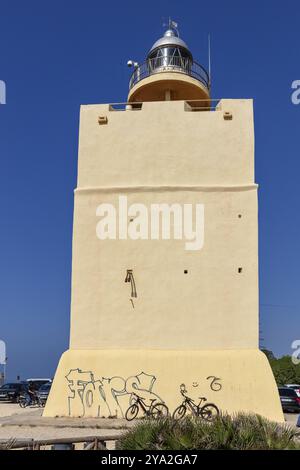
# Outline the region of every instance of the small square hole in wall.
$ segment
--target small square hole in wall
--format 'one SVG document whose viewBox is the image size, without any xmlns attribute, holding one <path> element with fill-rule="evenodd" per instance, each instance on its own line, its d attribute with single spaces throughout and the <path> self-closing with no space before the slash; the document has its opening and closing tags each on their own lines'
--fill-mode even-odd
<svg viewBox="0 0 300 470">
<path fill-rule="evenodd" d="M 99 125 L 103 125 L 108 123 L 108 119 L 107 116 L 99 116 L 98 119 L 98 123 Z"/>
<path fill-rule="evenodd" d="M 225 111 L 223 115 L 225 121 L 226 120 L 232 120 L 233 118 L 233 116 L 231 112 Z"/>
<path fill-rule="evenodd" d="M 186 268 L 184 271 L 184 274 L 187 274 L 188 272 L 188 270 Z"/>
<path fill-rule="evenodd" d="M 238 273 L 242 273 L 242 267 L 239 267 L 238 269 Z"/>
</svg>

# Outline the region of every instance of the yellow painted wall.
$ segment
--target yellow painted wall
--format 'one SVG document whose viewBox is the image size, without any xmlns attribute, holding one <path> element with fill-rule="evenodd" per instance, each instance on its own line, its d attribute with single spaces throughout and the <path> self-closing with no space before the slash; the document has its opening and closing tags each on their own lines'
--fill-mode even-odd
<svg viewBox="0 0 300 470">
<path fill-rule="evenodd" d="M 70 348 L 60 361 L 44 416 L 109 416 L 114 414 L 115 400 L 107 388 L 112 377 L 123 404 L 117 410 L 121 417 L 130 401 L 130 390 L 135 380 L 146 379 L 142 373 L 155 377 L 155 389 L 172 411 L 180 401 L 179 385 L 185 383 L 190 394 L 205 395 L 224 411 L 253 411 L 280 422 L 283 418 L 276 385 L 266 358 L 258 350 L 258 257 L 257 234 L 257 187 L 254 181 L 254 140 L 252 100 L 221 100 L 214 111 L 189 112 L 185 101 L 143 102 L 141 110 L 115 111 L 108 105 L 90 105 L 81 107 L 78 170 L 78 184 L 75 195 L 72 273 L 72 295 Z M 102 203 L 118 204 L 118 196 L 127 196 L 128 204 L 142 203 L 149 208 L 152 203 L 204 204 L 204 245 L 200 251 L 186 251 L 183 240 L 99 240 L 96 235 L 98 205 Z M 130 284 L 124 282 L 128 268 L 133 270 L 138 298 L 131 299 Z M 210 388 L 208 376 L 221 379 L 223 389 L 216 392 Z M 99 125 L 99 116 L 107 120 L 107 124 Z M 103 386 L 109 403 L 103 402 Z M 226 112 L 232 114 L 232 119 L 224 119 Z M 81 386 L 82 400 L 78 393 Z"/>
<path fill-rule="evenodd" d="M 258 334 L 257 238 L 257 199 L 253 176 L 253 120 L 251 100 L 222 100 L 215 112 L 187 112 L 184 102 L 166 102 L 144 103 L 140 111 L 109 111 L 109 105 L 81 107 L 78 188 L 75 193 L 71 338 L 71 348 L 131 348 L 188 349 L 257 348 Z M 97 205 L 107 202 L 118 206 L 118 196 L 127 195 L 128 203 L 143 203 L 149 208 L 152 203 L 204 203 L 205 230 L 203 250 L 186 251 L 182 240 L 99 240 L 96 236 L 96 226 L 99 219 L 96 215 Z M 124 283 L 127 269 L 133 269 L 138 295 L 133 308 L 130 298 L 130 286 Z M 99 126 L 98 116 L 107 116 L 108 124 Z M 234 114 L 231 121 L 223 120 L 226 110 Z"/>
<path fill-rule="evenodd" d="M 204 204 L 204 247 L 199 251 L 186 251 L 184 240 L 99 240 L 96 236 L 96 208 L 99 203 L 108 202 L 118 205 L 118 191 L 76 191 L 74 233 L 71 337 L 71 347 L 75 349 L 94 348 L 107 349 L 219 349 L 256 348 L 258 343 L 257 250 L 257 211 L 256 186 L 246 188 L 221 190 L 155 190 L 146 192 L 142 189 L 125 192 L 129 204 L 142 201 L 148 208 L 151 203 L 199 202 Z M 124 282 L 127 269 L 133 269 L 137 292 L 133 308 L 130 298 L 131 291 L 130 284 Z M 242 266 L 242 273 L 237 272 Z"/>
<path fill-rule="evenodd" d="M 213 186 L 247 185 L 254 183 L 254 148 L 253 107 L 252 100 L 225 100 L 220 100 L 217 111 L 205 111 L 195 112 L 185 111 L 185 101 L 143 102 L 141 110 L 109 111 L 109 105 L 90 105 L 81 107 L 80 122 L 78 170 L 78 188 L 97 187 L 125 187 L 151 185 L 155 186 L 168 185 L 200 186 L 204 185 Z M 108 124 L 99 126 L 97 116 L 107 116 Z M 224 120 L 225 111 L 233 113 L 233 120 Z"/>
</svg>

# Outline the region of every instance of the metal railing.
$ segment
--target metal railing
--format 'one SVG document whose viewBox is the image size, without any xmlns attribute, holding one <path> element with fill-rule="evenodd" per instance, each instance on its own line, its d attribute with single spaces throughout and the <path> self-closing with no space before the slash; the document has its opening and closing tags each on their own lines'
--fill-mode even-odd
<svg viewBox="0 0 300 470">
<path fill-rule="evenodd" d="M 180 73 L 191 76 L 199 81 L 209 90 L 210 88 L 210 79 L 208 74 L 204 67 L 188 58 L 171 55 L 169 56 L 165 56 L 149 59 L 144 63 L 135 68 L 130 79 L 129 88 L 130 89 L 140 81 L 154 74 L 165 72 Z"/>
<path fill-rule="evenodd" d="M 62 446 L 69 450 L 75 450 L 77 444 L 81 444 L 84 446 L 84 450 L 107 450 L 107 442 L 116 443 L 120 437 L 120 433 L 98 436 L 90 436 L 74 437 L 50 439 L 40 439 L 36 440 L 32 439 L 10 439 L 8 440 L 0 439 L 0 450 L 12 450 L 16 449 L 37 450 L 42 450 L 46 447 L 51 447 L 51 450 L 58 450 L 58 448 L 62 449 Z"/>
<path fill-rule="evenodd" d="M 221 100 L 223 99 L 214 99 L 208 98 L 206 99 L 182 100 L 176 101 L 183 103 L 184 109 L 186 111 L 222 111 Z M 109 112 L 128 111 L 141 111 L 143 108 L 143 102 L 124 102 L 120 103 L 113 103 L 107 104 Z"/>
</svg>

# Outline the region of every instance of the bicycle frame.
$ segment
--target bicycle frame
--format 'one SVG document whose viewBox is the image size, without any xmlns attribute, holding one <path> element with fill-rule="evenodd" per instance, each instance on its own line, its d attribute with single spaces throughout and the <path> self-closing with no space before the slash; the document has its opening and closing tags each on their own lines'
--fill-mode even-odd
<svg viewBox="0 0 300 470">
<path fill-rule="evenodd" d="M 145 403 L 142 398 L 137 395 L 135 395 L 136 400 L 135 403 L 136 404 L 141 407 L 145 414 L 148 415 L 150 414 L 152 406 L 152 404 L 148 407 Z"/>
<path fill-rule="evenodd" d="M 197 406 L 193 399 L 190 398 L 184 395 L 184 400 L 182 404 L 188 407 L 194 415 L 198 416 L 200 413 L 202 402 L 206 400 L 204 398 L 200 398 L 199 404 Z"/>
</svg>

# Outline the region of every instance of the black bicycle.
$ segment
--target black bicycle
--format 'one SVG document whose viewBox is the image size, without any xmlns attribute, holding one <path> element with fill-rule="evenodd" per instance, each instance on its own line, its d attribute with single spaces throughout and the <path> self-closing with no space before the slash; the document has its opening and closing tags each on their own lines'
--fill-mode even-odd
<svg viewBox="0 0 300 470">
<path fill-rule="evenodd" d="M 180 392 L 184 399 L 181 405 L 174 410 L 173 417 L 176 420 L 182 419 L 186 414 L 189 409 L 193 415 L 197 417 L 201 417 L 203 419 L 207 421 L 213 421 L 213 419 L 217 417 L 220 413 L 218 408 L 215 404 L 211 403 L 207 403 L 202 406 L 202 404 L 208 400 L 204 397 L 199 397 L 199 404 L 197 405 L 194 400 L 187 396 L 187 391 L 183 383 L 180 388 Z"/>
<path fill-rule="evenodd" d="M 145 399 L 133 393 L 133 397 L 135 401 L 127 410 L 125 415 L 126 420 L 130 421 L 136 418 L 140 410 L 144 411 L 144 416 L 153 418 L 154 419 L 158 419 L 166 417 L 170 414 L 167 406 L 163 403 L 156 400 L 158 399 L 151 399 L 150 406 L 146 405 Z"/>
<path fill-rule="evenodd" d="M 23 394 L 21 394 L 18 401 L 19 405 L 21 408 L 25 408 L 29 406 L 36 406 L 43 407 L 46 405 L 42 401 L 36 394 L 33 396 L 32 396 L 27 393 Z"/>
</svg>

